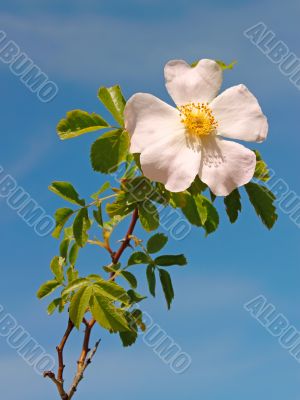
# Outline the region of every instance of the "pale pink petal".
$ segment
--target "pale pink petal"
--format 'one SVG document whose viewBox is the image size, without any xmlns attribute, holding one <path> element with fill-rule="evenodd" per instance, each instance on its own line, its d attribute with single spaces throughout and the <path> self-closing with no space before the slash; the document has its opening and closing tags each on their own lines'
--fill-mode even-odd
<svg viewBox="0 0 300 400">
<path fill-rule="evenodd" d="M 268 132 L 268 124 L 267 119 L 263 113 L 256 98 L 254 96 L 244 85 L 237 85 L 226 90 L 210 103 L 210 107 L 215 117 L 218 122 L 218 126 L 217 130 L 219 135 L 234 139 L 259 142 L 265 140 Z"/>
<path fill-rule="evenodd" d="M 140 153 L 145 149 L 154 144 L 166 136 L 172 136 L 177 131 L 182 129 L 182 125 L 180 121 L 179 111 L 152 95 L 144 93 L 137 93 L 129 99 L 126 105 L 124 114 L 125 120 L 125 127 L 131 136 L 131 144 L 130 151 L 133 153 Z"/>
<path fill-rule="evenodd" d="M 222 83 L 222 69 L 215 61 L 207 59 L 201 59 L 195 67 L 192 67 L 183 60 L 172 60 L 167 63 L 164 70 L 167 89 L 174 102 L 179 106 L 194 102 L 210 102 L 217 95 Z"/>
<path fill-rule="evenodd" d="M 172 192 L 181 192 L 188 188 L 194 180 L 199 170 L 201 158 L 200 150 L 199 146 L 189 143 L 186 138 L 184 128 L 182 131 L 172 136 L 167 136 L 157 143 L 155 143 L 143 151 L 140 158 L 142 170 L 145 176 L 151 180 L 163 183 L 165 185 L 166 189 Z"/>
<path fill-rule="evenodd" d="M 202 160 L 199 175 L 200 179 L 205 183 L 206 183 L 213 193 L 218 196 L 225 196 L 231 193 L 234 189 L 247 183 L 251 180 L 254 174 L 256 163 L 256 157 L 253 151 L 250 150 L 240 144 L 215 137 L 202 139 Z"/>
</svg>

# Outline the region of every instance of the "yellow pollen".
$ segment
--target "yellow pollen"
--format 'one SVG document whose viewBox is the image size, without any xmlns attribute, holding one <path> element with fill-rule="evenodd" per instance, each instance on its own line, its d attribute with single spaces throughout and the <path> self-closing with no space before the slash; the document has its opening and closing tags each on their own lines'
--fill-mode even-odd
<svg viewBox="0 0 300 400">
<path fill-rule="evenodd" d="M 178 107 L 180 113 L 181 121 L 185 126 L 188 132 L 192 135 L 197 137 L 206 136 L 212 133 L 216 129 L 218 124 L 213 115 L 211 110 L 208 106 L 208 103 L 190 103 Z"/>
</svg>

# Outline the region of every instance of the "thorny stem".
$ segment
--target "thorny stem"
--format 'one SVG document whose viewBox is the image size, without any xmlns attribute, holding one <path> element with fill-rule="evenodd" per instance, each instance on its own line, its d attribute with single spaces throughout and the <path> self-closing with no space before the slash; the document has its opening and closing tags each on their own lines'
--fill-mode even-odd
<svg viewBox="0 0 300 400">
<path fill-rule="evenodd" d="M 58 355 L 58 363 L 59 363 L 57 375 L 57 380 L 62 383 L 63 383 L 63 371 L 65 367 L 63 360 L 63 353 L 64 347 L 68 339 L 70 334 L 72 331 L 74 327 L 74 326 L 73 322 L 69 319 L 68 321 L 68 325 L 65 333 L 63 337 L 61 342 L 56 348 Z"/>
<path fill-rule="evenodd" d="M 91 352 L 89 345 L 91 333 L 96 321 L 93 317 L 89 322 L 83 317 L 83 322 L 85 325 L 85 331 L 81 353 L 77 364 L 77 372 L 74 378 L 70 389 L 68 393 L 65 391 L 64 386 L 63 372 L 65 367 L 63 360 L 63 351 L 66 343 L 74 327 L 73 322 L 69 319 L 67 328 L 63 337 L 60 343 L 57 347 L 58 359 L 58 369 L 57 376 L 51 371 L 45 371 L 43 376 L 51 379 L 56 386 L 59 394 L 62 400 L 71 400 L 71 399 L 75 393 L 80 382 L 83 378 L 84 371 L 91 362 L 96 352 L 100 342 L 99 340 Z M 131 221 L 125 237 L 116 253 L 109 248 L 108 250 L 111 256 L 113 264 L 117 264 L 126 248 L 130 246 L 131 237 L 139 217 L 137 207 L 133 212 Z M 114 280 L 115 276 L 115 272 L 111 272 L 109 280 Z"/>
</svg>

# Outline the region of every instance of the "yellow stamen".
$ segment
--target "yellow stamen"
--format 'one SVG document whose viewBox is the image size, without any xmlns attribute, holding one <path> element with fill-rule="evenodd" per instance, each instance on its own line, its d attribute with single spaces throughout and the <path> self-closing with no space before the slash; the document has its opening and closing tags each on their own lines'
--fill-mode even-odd
<svg viewBox="0 0 300 400">
<path fill-rule="evenodd" d="M 217 123 L 210 108 L 208 107 L 208 103 L 190 103 L 178 107 L 179 111 L 180 111 L 181 121 L 185 126 L 188 132 L 192 135 L 198 137 L 210 135 L 217 127 Z"/>
</svg>

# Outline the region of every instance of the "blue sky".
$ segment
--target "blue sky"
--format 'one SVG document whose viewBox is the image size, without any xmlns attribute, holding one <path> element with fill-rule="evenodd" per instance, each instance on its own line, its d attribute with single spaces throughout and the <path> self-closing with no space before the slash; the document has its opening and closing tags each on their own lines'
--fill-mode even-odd
<svg viewBox="0 0 300 400">
<path fill-rule="evenodd" d="M 299 169 L 299 92 L 260 51 L 243 36 L 243 31 L 261 20 L 300 57 L 299 32 L 299 2 L 291 0 L 205 2 L 176 0 L 172 1 L 144 0 L 115 1 L 75 0 L 71 2 L 30 0 L 11 0 L 0 5 L 0 29 L 5 31 L 59 87 L 59 94 L 52 102 L 43 104 L 10 71 L 7 65 L 0 64 L 0 74 L 2 86 L 2 106 L 0 110 L 3 143 L 0 149 L 0 163 L 31 195 L 50 214 L 63 203 L 46 189 L 51 180 L 71 180 L 82 195 L 87 196 L 99 187 L 104 178 L 92 172 L 89 162 L 89 149 L 97 133 L 66 142 L 60 142 L 55 133 L 56 122 L 70 109 L 77 108 L 99 112 L 107 117 L 96 97 L 98 86 L 120 83 L 127 97 L 138 91 L 150 92 L 169 102 L 163 81 L 163 66 L 168 59 L 181 58 L 190 61 L 203 57 L 228 61 L 239 60 L 235 69 L 225 74 L 223 88 L 240 83 L 246 84 L 259 99 L 270 125 L 268 141 L 258 147 L 278 177 L 284 179 L 293 191 L 300 194 Z M 206 239 L 202 232 L 194 230 L 181 242 L 170 242 L 169 249 L 186 253 L 189 259 L 188 267 L 174 271 L 175 301 L 172 310 L 168 312 L 161 296 L 146 301 L 147 311 L 192 358 L 192 365 L 186 373 L 177 376 L 141 341 L 130 349 L 122 349 L 116 338 L 96 332 L 95 337 L 103 337 L 102 345 L 77 394 L 77 399 L 104 397 L 108 399 L 125 398 L 150 400 L 154 398 L 224 400 L 263 398 L 297 400 L 299 391 L 300 366 L 243 308 L 244 303 L 261 293 L 300 330 L 299 295 L 300 270 L 299 229 L 279 210 L 279 221 L 270 233 L 262 226 L 245 200 L 242 216 L 232 227 L 223 212 L 220 230 Z M 57 251 L 57 242 L 49 236 L 40 239 L 2 200 L 0 204 L 1 222 L 1 265 L 2 271 L 0 303 L 51 353 L 65 328 L 63 316 L 47 318 L 44 305 L 34 297 L 39 283 L 51 277 L 48 270 L 49 260 Z M 0 370 L 1 395 L 10 400 L 54 399 L 56 395 L 53 385 L 41 378 L 0 338 L 1 359 Z M 106 256 L 93 251 L 81 255 L 82 267 L 96 268 L 106 262 Z M 73 338 L 66 353 L 75 361 L 80 343 Z"/>
</svg>

